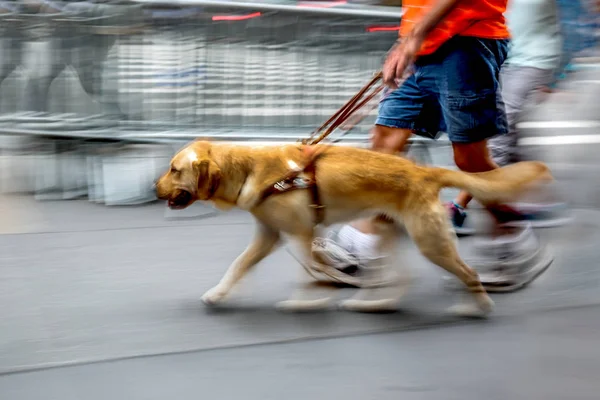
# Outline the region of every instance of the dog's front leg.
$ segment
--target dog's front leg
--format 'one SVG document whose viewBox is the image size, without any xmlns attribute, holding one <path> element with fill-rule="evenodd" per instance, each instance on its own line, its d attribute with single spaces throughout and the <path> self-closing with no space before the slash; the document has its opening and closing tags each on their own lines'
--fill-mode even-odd
<svg viewBox="0 0 600 400">
<path fill-rule="evenodd" d="M 310 265 L 315 262 L 312 253 L 312 247 L 313 235 L 307 235 L 305 236 L 299 236 L 295 237 L 295 242 L 297 242 L 300 250 L 300 257 L 299 261 L 303 267 L 300 271 L 300 281 L 297 288 L 288 300 L 282 301 L 277 304 L 277 308 L 282 311 L 297 312 L 322 310 L 328 308 L 331 302 L 332 294 L 337 288 L 331 285 L 327 285 L 320 283 L 309 273 Z"/>
<path fill-rule="evenodd" d="M 271 253 L 280 240 L 280 233 L 257 221 L 257 231 L 253 241 L 240 256 L 238 256 L 228 269 L 223 277 L 218 284 L 203 295 L 202 300 L 206 305 L 215 305 L 219 303 L 224 299 L 239 280 L 244 277 L 251 268 Z"/>
</svg>

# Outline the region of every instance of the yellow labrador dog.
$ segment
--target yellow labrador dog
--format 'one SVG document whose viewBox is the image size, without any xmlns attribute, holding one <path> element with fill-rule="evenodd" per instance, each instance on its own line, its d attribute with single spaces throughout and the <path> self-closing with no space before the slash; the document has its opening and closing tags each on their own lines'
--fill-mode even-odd
<svg viewBox="0 0 600 400">
<path fill-rule="evenodd" d="M 186 147 L 173 157 L 170 168 L 156 183 L 157 198 L 168 201 L 168 206 L 174 209 L 183 209 L 198 200 L 212 202 L 217 208 L 225 210 L 236 207 L 249 212 L 255 217 L 258 229 L 255 238 L 244 252 L 234 261 L 218 284 L 203 295 L 203 301 L 212 306 L 223 301 L 234 286 L 250 269 L 270 253 L 280 241 L 282 234 L 286 234 L 300 242 L 305 264 L 311 264 L 311 247 L 315 230 L 314 200 L 309 190 L 296 190 L 283 193 L 276 193 L 264 198 L 264 191 L 292 170 L 301 170 L 314 158 L 314 175 L 321 203 L 324 207 L 322 226 L 352 221 L 359 217 L 383 215 L 405 226 L 407 232 L 427 259 L 459 278 L 466 286 L 474 300 L 460 306 L 460 312 L 483 316 L 493 310 L 493 303 L 482 286 L 478 276 L 459 256 L 446 211 L 440 201 L 439 193 L 442 188 L 451 187 L 466 190 L 485 205 L 511 200 L 533 184 L 552 179 L 548 168 L 541 162 L 523 162 L 485 173 L 471 174 L 434 167 L 419 166 L 409 160 L 368 150 L 348 147 L 318 145 L 310 148 L 297 144 L 255 147 L 197 141 Z M 298 310 L 324 305 L 320 300 L 290 300 L 283 303 L 287 308 Z M 306 156 L 311 152 L 319 156 Z"/>
</svg>

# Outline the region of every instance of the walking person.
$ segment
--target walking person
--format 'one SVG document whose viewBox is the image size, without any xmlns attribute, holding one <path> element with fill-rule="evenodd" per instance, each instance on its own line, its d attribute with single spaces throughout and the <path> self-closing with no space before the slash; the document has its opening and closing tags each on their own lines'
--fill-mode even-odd
<svg viewBox="0 0 600 400">
<path fill-rule="evenodd" d="M 446 132 L 451 140 L 455 164 L 463 171 L 476 173 L 494 170 L 497 166 L 488 150 L 488 138 L 508 133 L 508 125 L 503 101 L 500 92 L 500 71 L 508 54 L 510 34 L 504 18 L 507 0 L 490 0 L 483 2 L 463 0 L 404 0 L 405 13 L 401 25 L 399 39 L 389 52 L 383 68 L 384 81 L 391 90 L 383 97 L 371 138 L 373 150 L 389 153 L 401 152 L 410 136 L 416 134 L 433 137 L 440 131 Z M 388 258 L 378 254 L 378 220 L 371 218 L 356 221 L 342 228 L 336 236 L 328 240 L 316 239 L 314 250 L 317 258 L 353 275 L 375 271 L 387 271 L 376 264 L 388 262 Z M 523 284 L 523 280 L 499 282 L 494 271 L 508 260 L 522 257 L 524 253 L 538 253 L 540 246 L 529 227 L 516 229 L 508 228 L 507 223 L 522 217 L 518 212 L 507 206 L 496 206 L 488 209 L 493 217 L 499 237 L 491 242 L 483 252 L 486 256 L 478 272 L 486 289 L 513 288 Z M 384 308 L 393 308 L 399 294 L 380 288 L 376 290 L 360 290 L 352 300 L 350 309 L 357 311 L 374 311 L 379 303 Z M 546 268 L 548 263 L 529 259 L 527 277 L 537 276 Z"/>
</svg>

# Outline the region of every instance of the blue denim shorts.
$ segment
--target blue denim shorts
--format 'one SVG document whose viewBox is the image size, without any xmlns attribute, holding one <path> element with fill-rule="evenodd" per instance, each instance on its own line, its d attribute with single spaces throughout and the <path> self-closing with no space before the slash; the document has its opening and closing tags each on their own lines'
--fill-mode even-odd
<svg viewBox="0 0 600 400">
<path fill-rule="evenodd" d="M 379 106 L 377 125 L 395 128 L 412 129 L 415 134 L 436 139 L 439 132 L 446 132 L 453 143 L 472 143 L 481 141 L 497 135 L 507 133 L 508 129 L 504 105 L 501 95 L 499 75 L 500 69 L 507 56 L 509 41 L 461 36 L 456 36 L 444 44 L 433 54 L 419 58 L 414 66 L 414 72 L 398 89 L 385 92 Z"/>
</svg>

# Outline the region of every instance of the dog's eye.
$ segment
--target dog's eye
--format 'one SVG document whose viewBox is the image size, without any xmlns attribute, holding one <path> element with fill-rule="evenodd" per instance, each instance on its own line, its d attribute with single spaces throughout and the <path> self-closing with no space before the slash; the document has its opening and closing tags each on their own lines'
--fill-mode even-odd
<svg viewBox="0 0 600 400">
<path fill-rule="evenodd" d="M 175 174 L 179 172 L 175 167 L 171 167 L 170 172 L 173 174 Z"/>
</svg>

